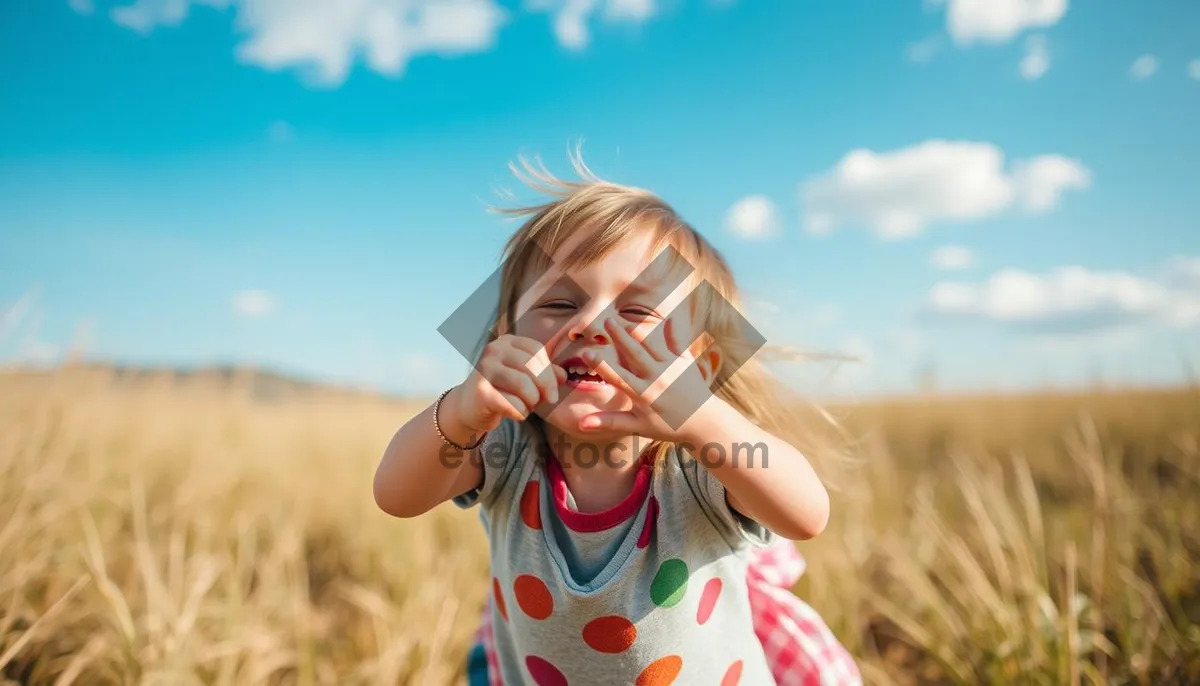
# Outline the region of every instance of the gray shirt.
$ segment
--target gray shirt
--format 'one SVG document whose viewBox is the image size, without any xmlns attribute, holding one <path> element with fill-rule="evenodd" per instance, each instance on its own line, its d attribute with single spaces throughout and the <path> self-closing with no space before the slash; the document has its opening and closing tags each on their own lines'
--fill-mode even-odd
<svg viewBox="0 0 1200 686">
<path fill-rule="evenodd" d="M 728 508 L 724 487 L 705 467 L 679 448 L 671 451 L 658 466 L 642 463 L 632 492 L 620 503 L 603 513 L 582 513 L 576 509 L 559 463 L 546 452 L 546 443 L 532 438 L 529 425 L 506 420 L 483 443 L 483 486 L 454 499 L 463 509 L 480 505 L 480 517 L 490 540 L 494 641 L 504 683 L 544 686 L 599 684 L 774 684 L 761 644 L 754 632 L 748 596 L 745 552 L 748 545 L 767 545 L 773 534 Z"/>
</svg>

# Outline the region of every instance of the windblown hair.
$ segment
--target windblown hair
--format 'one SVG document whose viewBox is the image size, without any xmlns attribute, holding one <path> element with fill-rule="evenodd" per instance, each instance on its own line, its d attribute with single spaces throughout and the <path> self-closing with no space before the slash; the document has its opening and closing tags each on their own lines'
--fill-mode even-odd
<svg viewBox="0 0 1200 686">
<path fill-rule="evenodd" d="M 689 299 L 695 320 L 721 352 L 722 362 L 712 382 L 713 392 L 757 425 L 791 443 L 811 460 L 829 489 L 838 489 L 834 472 L 847 461 L 845 434 L 832 414 L 809 403 L 778 381 L 762 362 L 767 355 L 792 359 L 823 357 L 801 354 L 791 348 L 771 345 L 756 346 L 750 339 L 739 311 L 742 298 L 725 258 L 669 204 L 650 191 L 601 180 L 587 168 L 577 148 L 570 157 L 579 181 L 563 180 L 523 157 L 509 165 L 515 176 L 530 188 L 550 198 L 542 204 L 494 209 L 497 213 L 527 218 L 504 246 L 499 298 L 494 322 L 480 342 L 481 347 L 514 327 L 518 303 L 533 278 L 549 269 L 549 259 L 574 237 L 577 245 L 554 266 L 565 271 L 598 262 L 632 236 L 651 230 L 655 252 L 669 244 L 675 251 L 668 253 L 669 267 L 693 270 L 689 279 L 697 285 Z M 659 443 L 648 448 L 661 458 L 672 446 Z M 541 419 L 532 414 L 527 425 L 537 432 Z"/>
</svg>

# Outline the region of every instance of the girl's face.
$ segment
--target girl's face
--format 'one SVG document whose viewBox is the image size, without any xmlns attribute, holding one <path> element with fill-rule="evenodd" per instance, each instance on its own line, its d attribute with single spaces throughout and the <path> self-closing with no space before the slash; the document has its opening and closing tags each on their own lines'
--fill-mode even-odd
<svg viewBox="0 0 1200 686">
<path fill-rule="evenodd" d="M 692 277 L 682 280 L 652 261 L 660 254 L 652 251 L 653 235 L 646 230 L 632 236 L 603 259 L 585 267 L 564 271 L 553 268 L 536 282 L 528 285 L 517 304 L 515 335 L 531 338 L 547 346 L 548 359 L 568 370 L 568 380 L 559 387 L 559 402 L 544 420 L 569 435 L 579 435 L 578 424 L 583 417 L 599 411 L 622 411 L 632 408 L 632 400 L 622 391 L 583 370 L 579 355 L 587 349 L 616 369 L 621 365 L 620 356 L 605 328 L 605 319 L 613 320 L 626 328 L 639 342 L 648 336 L 662 337 L 664 320 L 669 316 L 682 341 L 691 344 L 693 355 L 700 342 L 688 307 L 681 304 L 694 286 Z M 561 247 L 554 260 L 568 253 L 583 236 Z"/>
</svg>

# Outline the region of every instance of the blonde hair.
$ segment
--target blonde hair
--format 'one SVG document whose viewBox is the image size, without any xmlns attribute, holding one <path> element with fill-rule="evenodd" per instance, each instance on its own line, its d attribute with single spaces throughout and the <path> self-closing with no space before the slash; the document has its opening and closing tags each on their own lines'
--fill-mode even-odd
<svg viewBox="0 0 1200 686">
<path fill-rule="evenodd" d="M 716 394 L 761 428 L 791 443 L 811 460 L 829 489 L 837 489 L 835 471 L 847 462 L 843 429 L 830 413 L 808 402 L 782 384 L 768 371 L 761 358 L 773 356 L 796 360 L 830 356 L 804 355 L 789 347 L 764 345 L 757 351 L 742 329 L 739 288 L 724 257 L 668 203 L 650 191 L 601 180 L 587 168 L 578 149 L 569 157 L 580 181 L 568 181 L 554 176 L 538 159 L 537 166 L 524 157 L 509 165 L 515 176 L 531 189 L 551 197 L 543 204 L 491 209 L 497 213 L 527 218 L 504 245 L 499 299 L 494 322 L 480 342 L 480 349 L 516 324 L 518 302 L 531 274 L 545 273 L 550 257 L 573 237 L 583 239 L 555 265 L 564 270 L 586 266 L 602 259 L 630 237 L 648 229 L 653 235 L 652 251 L 671 245 L 676 251 L 667 256 L 673 269 L 682 257 L 694 268 L 692 279 L 712 287 L 694 290 L 692 303 L 701 328 L 720 349 L 723 361 L 712 381 Z M 650 446 L 658 460 L 674 446 L 660 443 Z M 525 427 L 540 433 L 541 418 L 532 414 Z M 589 229 L 587 236 L 577 237 L 578 230 Z"/>
</svg>

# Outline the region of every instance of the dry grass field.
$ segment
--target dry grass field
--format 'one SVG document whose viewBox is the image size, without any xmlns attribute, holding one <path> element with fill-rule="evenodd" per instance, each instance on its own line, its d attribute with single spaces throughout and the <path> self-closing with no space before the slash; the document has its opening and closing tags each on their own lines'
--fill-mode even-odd
<svg viewBox="0 0 1200 686">
<path fill-rule="evenodd" d="M 89 368 L 46 376 L 0 375 L 0 683 L 51 685 L 80 684 L 461 684 L 465 652 L 488 589 L 486 545 L 474 515 L 447 506 L 418 521 L 391 520 L 373 506 L 370 479 L 383 446 L 414 407 L 351 394 L 307 393 L 259 400 L 221 380 L 160 378 L 117 384 L 111 372 Z M 838 409 L 862 443 L 864 462 L 834 502 L 834 520 L 822 538 L 801 545 L 810 568 L 796 588 L 857 655 L 870 684 L 1179 684 L 1200 682 L 1200 390 L 1073 395 L 927 399 Z"/>
</svg>

